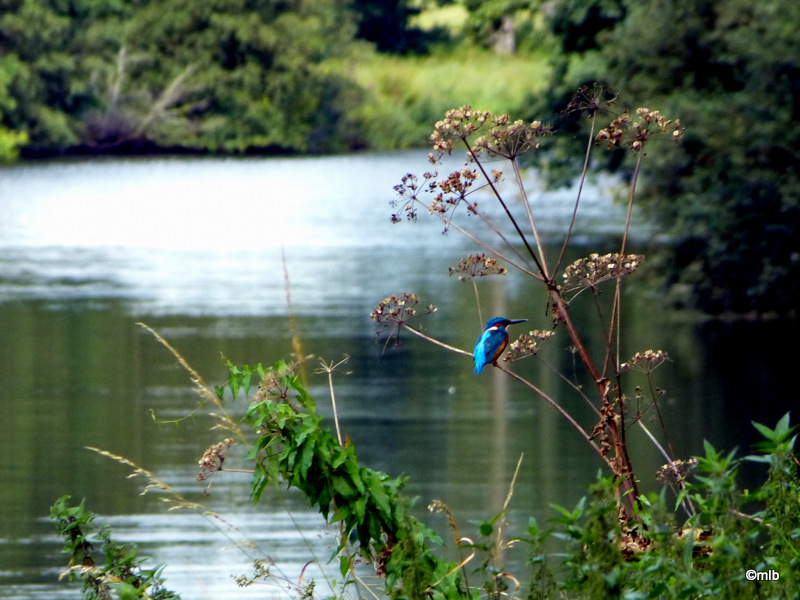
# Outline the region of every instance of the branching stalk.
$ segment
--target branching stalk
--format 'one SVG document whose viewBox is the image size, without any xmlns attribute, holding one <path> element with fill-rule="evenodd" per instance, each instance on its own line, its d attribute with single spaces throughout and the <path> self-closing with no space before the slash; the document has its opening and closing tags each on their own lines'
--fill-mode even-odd
<svg viewBox="0 0 800 600">
<path fill-rule="evenodd" d="M 532 383 L 516 373 L 496 363 L 495 367 L 512 377 L 530 389 L 557 411 L 573 426 L 598 454 L 605 462 L 610 464 L 608 458 L 604 456 L 601 449 L 591 437 L 575 420 L 572 416 L 551 397 L 545 392 Z"/>
<path fill-rule="evenodd" d="M 467 148 L 468 154 L 477 165 L 486 181 L 487 181 L 494 195 L 500 203 L 521 239 L 525 247 L 534 261 L 537 267 L 546 281 L 549 281 L 546 274 L 546 270 L 536 253 L 530 245 L 525 235 L 494 184 L 482 164 L 466 139 L 463 139 L 464 143 Z"/>
<path fill-rule="evenodd" d="M 582 194 L 588 170 L 589 161 L 595 141 L 594 133 L 596 124 L 596 112 L 592 112 L 590 119 L 591 121 L 591 128 L 588 141 L 577 195 L 573 210 L 572 217 L 563 242 L 554 271 L 554 273 L 558 273 L 561 265 L 573 231 Z"/>
<path fill-rule="evenodd" d="M 547 264 L 543 248 L 528 197 L 516 158 L 510 159 L 522 200 L 528 216 L 541 262 L 542 274 L 546 280 L 551 279 L 547 270 Z"/>
</svg>

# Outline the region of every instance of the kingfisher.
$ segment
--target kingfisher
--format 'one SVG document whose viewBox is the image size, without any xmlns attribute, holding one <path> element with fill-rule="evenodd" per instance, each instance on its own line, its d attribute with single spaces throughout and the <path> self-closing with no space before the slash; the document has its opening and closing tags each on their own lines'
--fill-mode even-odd
<svg viewBox="0 0 800 600">
<path fill-rule="evenodd" d="M 506 328 L 510 325 L 527 321 L 527 319 L 516 320 L 512 320 L 502 317 L 495 317 L 488 320 L 481 335 L 478 339 L 474 348 L 475 374 L 479 374 L 488 363 L 495 364 L 507 345 L 509 340 L 509 335 Z"/>
</svg>

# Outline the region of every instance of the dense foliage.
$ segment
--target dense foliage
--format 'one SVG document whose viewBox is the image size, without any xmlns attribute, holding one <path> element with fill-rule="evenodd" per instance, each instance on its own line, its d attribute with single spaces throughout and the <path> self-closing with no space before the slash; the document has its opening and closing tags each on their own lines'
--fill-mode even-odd
<svg viewBox="0 0 800 600">
<path fill-rule="evenodd" d="M 601 81 L 629 107 L 652 101 L 671 114 L 679 114 L 687 131 L 681 148 L 666 149 L 657 162 L 645 166 L 643 197 L 651 210 L 666 223 L 677 238 L 669 259 L 669 276 L 673 299 L 693 303 L 708 312 L 795 313 L 800 300 L 800 259 L 796 239 L 800 226 L 800 164 L 795 150 L 800 142 L 800 38 L 795 34 L 800 23 L 800 5 L 782 0 L 753 3 L 742 0 L 634 0 L 595 0 L 591 3 L 561 0 L 555 3 L 548 23 L 562 43 L 549 99 L 551 108 L 564 109 L 576 88 Z M 562 128 L 575 127 L 577 115 L 571 114 L 560 124 Z"/>
<path fill-rule="evenodd" d="M 0 46 L 3 62 L 0 80 L 0 102 L 5 130 L 27 134 L 30 152 L 55 152 L 77 144 L 95 150 L 153 146 L 233 152 L 252 149 L 331 150 L 344 143 L 345 112 L 358 100 L 358 92 L 328 63 L 355 48 L 356 15 L 333 0 L 252 0 L 191 2 L 186 0 L 123 2 L 4 0 L 0 5 Z"/>
<path fill-rule="evenodd" d="M 124 600 L 147 597 L 153 600 L 179 600 L 180 596 L 163 586 L 162 567 L 147 569 L 143 566 L 147 559 L 139 557 L 137 545 L 116 543 L 112 540 L 110 527 L 96 522 L 96 515 L 85 508 L 85 499 L 76 506 L 70 506 L 70 496 L 66 495 L 56 501 L 51 508 L 51 517 L 55 522 L 57 532 L 64 540 L 62 551 L 70 556 L 67 574 L 70 581 L 79 576 L 83 584 L 84 599 L 89 600 L 118 598 Z"/>
</svg>

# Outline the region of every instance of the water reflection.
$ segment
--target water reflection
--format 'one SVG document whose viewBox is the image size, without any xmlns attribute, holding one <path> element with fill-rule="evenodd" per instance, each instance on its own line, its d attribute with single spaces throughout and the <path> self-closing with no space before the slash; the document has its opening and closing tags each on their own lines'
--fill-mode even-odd
<svg viewBox="0 0 800 600">
<path fill-rule="evenodd" d="M 54 580 L 65 562 L 45 515 L 56 497 L 70 493 L 113 524 L 118 539 L 142 544 L 142 553 L 167 564 L 167 584 L 188 598 L 267 597 L 263 588 L 236 589 L 229 574 L 246 572 L 250 555 L 237 549 L 237 530 L 256 542 L 254 553 L 275 558 L 288 579 L 296 580 L 311 551 L 326 560 L 332 540 L 320 530 L 321 521 L 296 494 L 271 489 L 257 508 L 249 505 L 247 477 L 235 475 L 215 480 L 207 497 L 196 479 L 196 464 L 204 448 L 220 438 L 203 412 L 175 426 L 154 422 L 150 410 L 166 421 L 187 415 L 198 403 L 187 376 L 172 357 L 135 323 L 143 320 L 163 334 L 212 385 L 224 379 L 220 354 L 237 363 L 270 362 L 290 354 L 286 275 L 303 352 L 334 361 L 349 354 L 348 371 L 335 375 L 341 426 L 357 445 L 362 464 L 409 477 L 408 494 L 420 497 L 417 513 L 430 520 L 423 507 L 434 497 L 448 503 L 462 522 L 490 517 L 500 509 L 520 455 L 524 455 L 511 509 L 511 521 L 524 530 L 529 515 L 547 519 L 549 502 L 570 505 L 582 495 L 601 463 L 555 413 L 491 369 L 477 379 L 468 360 L 410 338 L 385 348 L 375 341 L 369 311 L 387 294 L 413 290 L 441 308 L 425 325 L 427 332 L 456 347 L 471 348 L 480 326 L 471 289 L 447 275 L 447 268 L 474 248 L 458 235 L 441 236 L 439 224 L 424 218 L 414 226 L 388 224 L 392 187 L 407 170 L 428 168 L 421 153 L 312 159 L 115 161 L 4 168 L 0 179 L 0 375 L 6 456 L 0 471 L 0 504 L 5 508 L 0 545 L 0 598 L 28 598 L 77 594 Z M 695 323 L 665 312 L 655 319 L 645 293 L 626 298 L 624 354 L 659 346 L 675 358 L 659 372 L 673 444 L 687 454 L 701 452 L 704 437 L 720 447 L 747 446 L 751 438 L 750 418 L 772 424 L 794 400 L 783 341 L 797 330 L 778 323 Z M 126 479 L 128 469 L 84 448 L 98 446 L 147 466 L 188 499 L 205 502 L 237 529 L 192 513 L 168 513 L 158 496 L 138 496 L 142 482 Z M 480 285 L 486 312 L 530 318 L 532 327 L 550 327 L 537 291 L 521 278 L 509 277 Z M 618 231 L 624 212 L 595 191 L 587 196 L 577 238 Z M 589 428 L 595 417 L 544 364 L 530 359 L 514 367 L 554 394 Z M 545 234 L 554 235 L 571 213 L 570 196 L 555 194 L 537 199 Z M 653 472 L 663 461 L 635 429 L 631 431 L 635 464 L 642 474 Z M 562 339 L 547 347 L 546 359 L 569 377 L 581 378 Z M 328 415 L 326 381 L 311 376 L 311 392 Z M 591 305 L 577 302 L 576 319 L 592 321 Z M 229 407 L 237 415 L 246 409 L 241 401 Z M 445 535 L 445 523 L 432 519 L 431 524 Z M 587 343 L 599 349 L 599 333 Z"/>
</svg>

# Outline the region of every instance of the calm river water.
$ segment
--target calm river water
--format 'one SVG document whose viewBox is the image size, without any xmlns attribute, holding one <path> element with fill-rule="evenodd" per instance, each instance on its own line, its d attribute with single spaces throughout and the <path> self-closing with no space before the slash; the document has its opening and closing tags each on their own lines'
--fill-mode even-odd
<svg viewBox="0 0 800 600">
<path fill-rule="evenodd" d="M 392 189 L 404 173 L 428 170 L 424 152 L 284 159 L 147 159 L 20 165 L 0 169 L 0 419 L 4 439 L 0 473 L 0 598 L 80 597 L 79 585 L 57 580 L 67 563 L 48 517 L 50 504 L 67 493 L 112 526 L 115 540 L 137 543 L 152 565 L 166 563 L 167 586 L 189 599 L 264 598 L 295 593 L 263 585 L 238 589 L 232 576 L 247 573 L 254 558 L 271 558 L 275 573 L 296 583 L 306 561 L 319 560 L 304 575 L 328 590 L 338 568 L 326 565 L 335 538 L 300 496 L 270 488 L 256 507 L 249 502 L 249 475 L 233 473 L 217 477 L 209 488 L 196 480 L 197 463 L 205 448 L 223 437 L 204 408 L 177 424 L 162 423 L 191 414 L 198 404 L 186 371 L 136 322 L 145 322 L 165 336 L 210 385 L 224 382 L 223 356 L 238 364 L 269 363 L 291 355 L 290 311 L 308 355 L 311 392 L 329 416 L 327 378 L 314 372 L 320 358 L 329 362 L 351 357 L 334 375 L 341 426 L 356 445 L 362 465 L 409 477 L 408 494 L 419 497 L 415 513 L 445 535 L 447 525 L 424 509 L 433 498 L 445 501 L 459 518 L 462 535 L 476 535 L 469 520 L 491 518 L 502 507 L 516 463 L 523 457 L 509 516 L 512 526 L 523 532 L 531 515 L 543 522 L 552 515 L 549 503 L 572 505 L 601 466 L 590 450 L 554 411 L 491 369 L 476 378 L 469 360 L 408 336 L 384 348 L 368 315 L 378 301 L 393 293 L 416 292 L 440 309 L 422 324 L 428 333 L 459 348 L 471 349 L 480 328 L 472 287 L 448 275 L 448 268 L 477 247 L 455 231 L 443 236 L 438 222 L 422 214 L 418 224 L 390 224 Z M 650 348 L 663 348 L 674 358 L 657 372 L 671 441 L 682 457 L 702 452 L 703 438 L 720 447 L 746 450 L 753 439 L 750 419 L 773 424 L 798 398 L 789 380 L 796 360 L 782 349 L 798 328 L 784 323 L 704 322 L 662 310 L 641 285 L 625 297 L 623 355 Z M 479 284 L 484 312 L 529 319 L 531 328 L 550 328 L 540 296 L 529 282 L 513 274 Z M 605 249 L 622 228 L 625 212 L 604 191 L 612 182 L 602 180 L 583 200 L 575 257 Z M 202 503 L 221 518 L 191 512 L 167 512 L 163 494 L 139 495 L 144 481 L 126 478 L 131 469 L 90 451 L 87 445 L 124 456 L 152 472 L 185 498 Z M 574 191 L 533 195 L 539 223 L 548 238 L 556 239 L 569 219 Z M 547 389 L 590 428 L 593 416 L 545 366 L 530 359 L 513 367 Z M 663 462 L 651 445 L 632 429 L 633 459 L 646 489 L 656 489 L 650 475 Z M 546 358 L 570 378 L 580 377 L 564 339 L 555 336 Z M 576 319 L 590 324 L 592 313 L 576 305 Z M 237 466 L 237 447 L 225 465 Z M 243 414 L 242 399 L 230 409 Z"/>
</svg>

